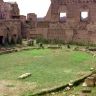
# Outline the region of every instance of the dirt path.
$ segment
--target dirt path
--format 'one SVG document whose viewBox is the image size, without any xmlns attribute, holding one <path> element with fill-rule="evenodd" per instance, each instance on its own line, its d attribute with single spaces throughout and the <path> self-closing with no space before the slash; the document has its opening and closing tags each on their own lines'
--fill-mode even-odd
<svg viewBox="0 0 96 96">
<path fill-rule="evenodd" d="M 1 80 L 0 83 L 0 96 L 20 96 L 22 93 L 27 91 L 30 90 L 32 91 L 33 90 L 36 88 L 36 83 L 34 82 L 30 83 L 26 82 L 15 81 L 9 80 Z"/>
</svg>

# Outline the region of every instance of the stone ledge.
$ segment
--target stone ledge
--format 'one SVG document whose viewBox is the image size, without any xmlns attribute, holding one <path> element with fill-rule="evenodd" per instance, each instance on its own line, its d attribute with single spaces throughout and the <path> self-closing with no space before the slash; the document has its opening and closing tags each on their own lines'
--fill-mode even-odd
<svg viewBox="0 0 96 96">
<path fill-rule="evenodd" d="M 54 92 L 57 92 L 63 90 L 68 86 L 70 85 L 68 84 L 64 84 L 66 85 L 57 86 L 49 89 L 45 89 L 33 94 L 33 95 L 30 96 L 35 96 L 42 95 Z M 83 82 L 84 80 L 85 79 L 93 74 L 92 73 L 91 71 L 90 73 L 89 73 L 86 75 L 78 79 L 73 81 L 73 86 L 76 86 Z"/>
<path fill-rule="evenodd" d="M 17 49 L 13 49 L 0 52 L 0 55 L 13 53 L 16 52 L 22 51 L 26 50 L 24 51 L 35 49 L 41 49 L 39 48 L 15 48 Z"/>
</svg>

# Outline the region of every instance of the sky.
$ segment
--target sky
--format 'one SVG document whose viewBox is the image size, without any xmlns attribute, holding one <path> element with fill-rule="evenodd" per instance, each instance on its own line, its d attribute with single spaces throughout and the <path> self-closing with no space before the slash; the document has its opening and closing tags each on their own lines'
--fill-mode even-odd
<svg viewBox="0 0 96 96">
<path fill-rule="evenodd" d="M 27 13 L 36 13 L 37 15 L 37 17 L 42 17 L 46 16 L 48 9 L 51 3 L 50 0 L 3 0 L 6 2 L 17 2 L 20 10 L 20 14 L 23 15 L 27 15 Z"/>
</svg>

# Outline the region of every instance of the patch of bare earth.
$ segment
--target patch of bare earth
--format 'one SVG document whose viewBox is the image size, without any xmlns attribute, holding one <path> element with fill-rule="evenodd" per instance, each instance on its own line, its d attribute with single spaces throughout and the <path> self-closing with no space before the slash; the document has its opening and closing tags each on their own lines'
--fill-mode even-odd
<svg viewBox="0 0 96 96">
<path fill-rule="evenodd" d="M 31 89 L 31 91 L 35 89 L 37 87 L 35 82 L 30 83 L 28 82 L 15 81 L 11 80 L 1 80 L 0 83 L 0 96 L 19 96 L 23 93 L 27 91 L 30 91 Z"/>
</svg>

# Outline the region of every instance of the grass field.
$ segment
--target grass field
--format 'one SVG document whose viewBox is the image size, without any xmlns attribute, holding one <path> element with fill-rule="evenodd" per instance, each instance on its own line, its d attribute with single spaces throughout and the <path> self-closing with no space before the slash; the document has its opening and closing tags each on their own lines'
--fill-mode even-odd
<svg viewBox="0 0 96 96">
<path fill-rule="evenodd" d="M 64 48 L 62 49 L 53 50 L 49 49 L 44 49 L 24 51 L 19 52 L 15 53 L 0 55 L 0 96 L 4 95 L 2 94 L 6 94 L 9 96 L 18 96 L 22 94 L 25 94 L 22 96 L 28 96 L 28 94 L 31 94 L 38 91 L 46 88 L 50 88 L 56 86 L 68 83 L 70 80 L 74 80 L 81 77 L 89 72 L 91 67 L 95 67 L 96 59 L 92 57 L 93 56 L 89 54 L 84 52 L 77 51 L 73 51 L 69 49 Z M 32 74 L 33 75 L 23 80 L 19 80 L 16 78 L 21 75 L 28 72 Z M 15 90 L 15 95 L 14 93 Z"/>
</svg>

